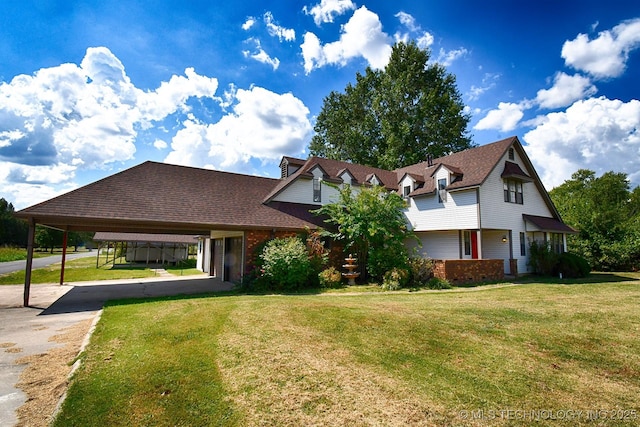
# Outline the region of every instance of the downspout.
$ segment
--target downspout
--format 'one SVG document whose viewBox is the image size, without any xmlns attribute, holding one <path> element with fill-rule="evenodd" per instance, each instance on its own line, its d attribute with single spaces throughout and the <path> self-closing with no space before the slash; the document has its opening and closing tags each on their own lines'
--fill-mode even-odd
<svg viewBox="0 0 640 427">
<path fill-rule="evenodd" d="M 33 217 L 29 219 L 28 241 L 27 246 L 27 257 L 25 271 L 25 278 L 23 298 L 23 303 L 24 307 L 29 307 L 29 302 L 30 288 L 32 271 L 33 259 L 34 246 L 35 234 L 35 229 L 36 227 L 35 220 Z"/>
<path fill-rule="evenodd" d="M 68 231 L 65 229 L 63 233 L 63 247 L 61 263 L 60 283 L 58 284 L 63 285 L 64 279 L 65 266 L 66 258 L 66 254 L 68 239 Z"/>
</svg>

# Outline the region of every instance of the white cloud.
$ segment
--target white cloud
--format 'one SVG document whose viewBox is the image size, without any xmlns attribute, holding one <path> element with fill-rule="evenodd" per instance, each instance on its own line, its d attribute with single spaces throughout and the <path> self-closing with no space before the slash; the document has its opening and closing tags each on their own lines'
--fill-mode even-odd
<svg viewBox="0 0 640 427">
<path fill-rule="evenodd" d="M 434 36 L 430 33 L 422 30 L 422 28 L 416 22 L 414 16 L 402 11 L 396 14 L 395 16 L 400 22 L 403 25 L 408 29 L 409 33 L 403 33 L 397 32 L 394 36 L 396 42 L 403 42 L 407 43 L 413 34 L 416 40 L 416 44 L 422 49 L 428 49 L 434 42 Z"/>
<path fill-rule="evenodd" d="M 231 113 L 223 117 L 219 122 L 212 124 L 201 123 L 193 119 L 185 121 L 184 128 L 177 133 L 171 144 L 172 151 L 166 158 L 166 162 L 203 167 L 208 166 L 230 170 L 241 170 L 252 158 L 264 161 L 279 160 L 283 154 L 297 155 L 303 152 L 311 131 L 311 125 L 308 118 L 309 110 L 301 101 L 289 93 L 278 94 L 257 86 L 249 90 L 238 89 L 235 93 L 236 102 Z"/>
<path fill-rule="evenodd" d="M 420 30 L 420 26 L 416 24 L 415 18 L 411 15 L 405 12 L 401 11 L 396 14 L 395 17 L 397 17 L 401 23 L 407 27 L 410 31 L 418 31 Z"/>
<path fill-rule="evenodd" d="M 500 102 L 497 109 L 492 110 L 474 126 L 474 129 L 479 130 L 485 130 L 496 129 L 505 132 L 515 129 L 523 116 L 523 109 L 526 107 L 522 104 Z"/>
<path fill-rule="evenodd" d="M 32 75 L 18 75 L 8 83 L 0 83 L 0 151 L 2 170 L 9 171 L 0 182 L 3 193 L 25 185 L 39 184 L 59 187 L 74 180 L 76 170 L 100 168 L 111 163 L 130 160 L 136 151 L 135 141 L 139 131 L 177 111 L 188 111 L 187 100 L 191 97 L 214 97 L 218 80 L 199 75 L 192 69 L 185 70 L 185 76 L 173 76 L 155 91 L 144 91 L 134 86 L 127 75 L 123 64 L 105 47 L 88 48 L 80 65 L 66 64 L 38 70 Z M 53 189 L 49 193 L 58 191 Z"/>
<path fill-rule="evenodd" d="M 556 112 L 546 115 L 536 128 L 526 133 L 523 138 L 528 145 L 527 150 L 547 188 L 551 188 L 561 184 L 580 168 L 594 170 L 598 175 L 608 171 L 626 172 L 636 185 L 640 184 L 640 101 L 632 100 L 626 103 L 619 100 L 611 100 L 603 97 L 578 101 L 563 112 Z"/>
<path fill-rule="evenodd" d="M 256 23 L 256 19 L 252 17 L 248 17 L 244 24 L 242 25 L 242 29 L 246 31 L 253 27 Z"/>
<path fill-rule="evenodd" d="M 278 69 L 280 62 L 279 58 L 271 58 L 262 48 L 259 39 L 252 38 L 246 41 L 255 43 L 256 47 L 253 52 L 245 50 L 241 53 L 247 58 L 251 58 L 261 63 L 269 65 L 273 68 L 274 71 Z"/>
<path fill-rule="evenodd" d="M 271 12 L 266 12 L 264 15 L 264 20 L 269 34 L 274 37 L 278 37 L 279 40 L 294 41 L 296 37 L 294 29 L 288 29 L 280 26 L 275 23 L 273 16 Z"/>
<path fill-rule="evenodd" d="M 168 146 L 168 144 L 163 140 L 158 139 L 154 141 L 153 145 L 156 149 L 161 150 L 163 150 L 167 148 Z"/>
<path fill-rule="evenodd" d="M 553 86 L 549 89 L 542 89 L 537 92 L 536 102 L 543 108 L 551 109 L 569 106 L 574 102 L 580 99 L 594 95 L 598 89 L 591 83 L 590 79 L 580 75 L 576 75 L 570 76 L 562 72 L 555 74 Z"/>
<path fill-rule="evenodd" d="M 339 40 L 323 45 L 315 34 L 308 32 L 304 35 L 304 41 L 301 45 L 305 71 L 308 75 L 315 68 L 319 68 L 326 65 L 344 65 L 351 59 L 358 57 L 364 57 L 372 68 L 384 68 L 388 62 L 391 52 L 390 37 L 382 31 L 382 25 L 377 14 L 369 11 L 364 5 L 353 13 L 353 17 L 343 26 Z"/>
<path fill-rule="evenodd" d="M 445 51 L 444 49 L 440 49 L 439 55 L 436 61 L 446 67 L 450 66 L 454 61 L 468 54 L 468 50 L 463 47 L 449 51 Z"/>
<path fill-rule="evenodd" d="M 500 79 L 501 75 L 494 73 L 485 73 L 482 80 L 482 86 L 478 86 L 472 85 L 468 94 L 467 95 L 469 100 L 473 101 L 477 100 L 486 92 L 492 89 L 496 86 L 497 81 Z"/>
<path fill-rule="evenodd" d="M 332 23 L 335 16 L 338 16 L 343 14 L 350 10 L 354 10 L 356 7 L 354 3 L 350 0 L 321 0 L 320 4 L 317 4 L 310 8 L 304 5 L 303 10 L 305 14 L 313 16 L 315 24 L 319 26 L 323 23 Z"/>
<path fill-rule="evenodd" d="M 626 64 L 630 52 L 640 46 L 640 18 L 623 22 L 610 30 L 606 30 L 599 33 L 597 38 L 590 40 L 587 34 L 580 34 L 573 40 L 568 40 L 563 44 L 561 55 L 565 60 L 565 64 L 578 70 L 586 72 L 597 78 L 608 78 L 617 77 L 623 74 L 626 68 Z"/>
</svg>

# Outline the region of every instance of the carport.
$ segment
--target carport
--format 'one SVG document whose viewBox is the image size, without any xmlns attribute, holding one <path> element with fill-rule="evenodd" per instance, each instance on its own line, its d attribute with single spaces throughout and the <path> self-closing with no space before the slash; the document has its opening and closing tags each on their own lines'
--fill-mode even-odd
<svg viewBox="0 0 640 427">
<path fill-rule="evenodd" d="M 275 179 L 152 162 L 148 161 L 57 197 L 16 212 L 15 216 L 27 221 L 29 226 L 23 302 L 25 307 L 29 305 L 29 298 L 36 225 L 62 230 L 66 239 L 68 231 L 195 235 L 211 236 L 216 233 L 227 232 L 253 233 L 268 237 L 284 232 L 298 232 L 308 228 L 317 228 L 308 210 L 291 209 L 287 204 L 263 202 L 280 180 Z M 61 277 L 63 283 L 65 255 L 63 251 Z"/>
</svg>

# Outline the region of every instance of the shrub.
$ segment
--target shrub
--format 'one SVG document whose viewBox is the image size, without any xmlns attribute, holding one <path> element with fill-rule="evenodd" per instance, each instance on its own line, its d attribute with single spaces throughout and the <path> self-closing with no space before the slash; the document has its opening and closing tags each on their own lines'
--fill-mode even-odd
<svg viewBox="0 0 640 427">
<path fill-rule="evenodd" d="M 391 291 L 400 289 L 406 286 L 408 282 L 409 274 L 408 270 L 398 268 L 394 268 L 386 272 L 383 277 L 382 289 Z"/>
<path fill-rule="evenodd" d="M 276 291 L 290 291 L 299 289 L 305 287 L 308 283 L 310 277 L 311 265 L 305 244 L 301 239 L 294 237 L 289 238 L 280 238 L 274 239 L 268 242 L 260 256 L 262 279 L 266 281 L 269 288 Z"/>
<path fill-rule="evenodd" d="M 427 286 L 430 289 L 434 289 L 438 290 L 445 289 L 451 289 L 452 287 L 449 281 L 448 280 L 435 277 L 433 277 L 428 281 Z"/>
<path fill-rule="evenodd" d="M 571 253 L 563 253 L 558 256 L 558 261 L 554 269 L 554 274 L 557 275 L 562 274 L 562 278 L 579 278 L 586 277 L 590 272 L 591 268 L 587 260 L 578 255 Z"/>
<path fill-rule="evenodd" d="M 320 285 L 325 288 L 338 288 L 342 286 L 342 276 L 340 272 L 333 267 L 329 267 L 318 274 L 318 277 Z"/>
<path fill-rule="evenodd" d="M 433 276 L 433 261 L 428 258 L 412 258 L 408 260 L 409 274 L 409 282 L 411 286 L 418 287 L 426 286 L 428 282 Z"/>
<path fill-rule="evenodd" d="M 530 248 L 529 265 L 535 274 L 536 273 L 545 276 L 553 275 L 554 269 L 558 261 L 558 254 L 554 253 L 551 248 L 547 243 L 542 242 L 532 241 L 529 247 Z"/>
</svg>

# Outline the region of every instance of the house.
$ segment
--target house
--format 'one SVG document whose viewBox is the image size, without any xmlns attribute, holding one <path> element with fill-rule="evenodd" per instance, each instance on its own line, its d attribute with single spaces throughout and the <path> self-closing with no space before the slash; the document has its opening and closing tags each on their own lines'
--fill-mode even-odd
<svg viewBox="0 0 640 427">
<path fill-rule="evenodd" d="M 198 236 L 189 235 L 171 234 L 128 233 L 98 232 L 93 237 L 94 241 L 99 243 L 97 254 L 97 264 L 100 264 L 101 253 L 105 252 L 105 264 L 111 262 L 115 264 L 116 260 L 116 255 L 109 252 L 119 252 L 126 263 L 138 263 L 162 265 L 167 264 L 175 265 L 189 258 L 190 247 L 195 247 L 198 243 Z"/>
<path fill-rule="evenodd" d="M 198 249 L 198 266 L 213 276 L 229 281 L 237 281 L 252 268 L 254 249 L 267 239 L 294 235 L 306 229 L 314 229 L 323 225 L 323 221 L 309 211 L 336 200 L 337 189 L 324 184 L 349 185 L 356 190 L 364 186 L 380 185 L 390 191 L 396 191 L 407 200 L 406 219 L 423 244 L 415 249 L 422 255 L 441 260 L 437 274 L 457 280 L 476 280 L 527 271 L 528 241 L 539 240 L 549 241 L 558 252 L 566 249 L 566 233 L 574 232 L 561 219 L 517 137 L 514 137 L 392 171 L 316 157 L 305 160 L 288 157 L 281 159 L 281 178 L 276 179 L 152 162 L 146 162 L 65 194 L 17 212 L 16 216 L 29 221 L 31 235 L 37 224 L 69 231 L 184 234 L 204 236 Z"/>
</svg>

